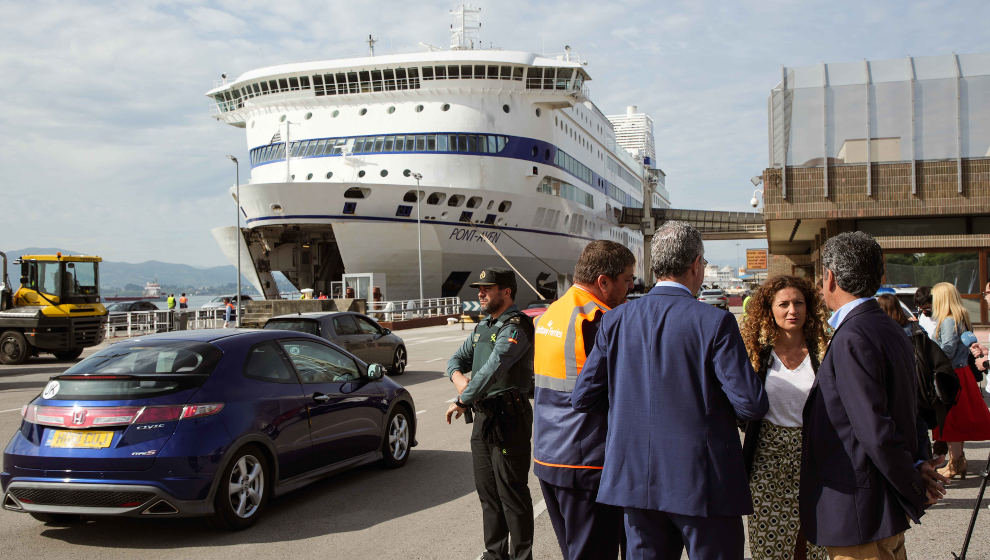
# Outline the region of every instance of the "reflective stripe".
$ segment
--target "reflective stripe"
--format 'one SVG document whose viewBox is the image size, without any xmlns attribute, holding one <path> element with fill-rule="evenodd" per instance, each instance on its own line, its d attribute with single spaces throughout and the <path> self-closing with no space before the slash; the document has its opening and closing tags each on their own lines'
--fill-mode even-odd
<svg viewBox="0 0 990 560">
<path fill-rule="evenodd" d="M 594 466 L 574 465 L 556 464 L 544 462 L 534 458 L 534 462 L 544 466 L 551 467 L 566 468 L 579 469 L 583 469 L 602 470 L 604 466 Z"/>
</svg>

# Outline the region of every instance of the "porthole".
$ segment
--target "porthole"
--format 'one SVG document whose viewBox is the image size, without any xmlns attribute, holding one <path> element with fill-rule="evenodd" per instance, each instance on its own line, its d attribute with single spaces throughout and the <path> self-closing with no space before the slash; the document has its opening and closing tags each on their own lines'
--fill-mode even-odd
<svg viewBox="0 0 990 560">
<path fill-rule="evenodd" d="M 464 201 L 464 195 L 453 195 L 448 199 L 447 205 L 451 207 L 458 207 L 462 205 Z"/>
<path fill-rule="evenodd" d="M 306 178 L 308 180 L 312 180 L 313 176 L 313 173 L 309 173 Z"/>
<path fill-rule="evenodd" d="M 487 209 L 490 210 L 493 208 L 494 204 L 494 200 L 490 200 L 487 205 Z"/>
<path fill-rule="evenodd" d="M 476 208 L 482 204 L 482 198 L 477 196 L 473 196 L 468 199 L 467 204 L 467 208 Z"/>
<path fill-rule="evenodd" d="M 536 117 L 540 117 L 541 115 L 541 109 L 536 107 L 535 112 Z"/>
<path fill-rule="evenodd" d="M 295 174 L 293 174 L 290 176 L 290 180 L 294 180 L 295 178 Z"/>
<path fill-rule="evenodd" d="M 359 178 L 363 178 L 364 177 L 366 173 L 365 170 L 360 170 L 357 175 L 358 175 Z"/>
<path fill-rule="evenodd" d="M 534 145 L 531 150 L 531 154 L 533 158 L 537 157 L 538 153 L 538 147 L 535 145 Z"/>
<path fill-rule="evenodd" d="M 502 201 L 499 206 L 498 209 L 499 212 L 506 212 L 510 209 L 512 205 L 511 201 Z"/>
<path fill-rule="evenodd" d="M 409 190 L 404 194 L 403 198 L 403 202 L 416 202 L 417 198 L 416 190 Z"/>
<path fill-rule="evenodd" d="M 339 116 L 340 111 L 338 110 L 334 110 L 331 114 L 332 118 L 335 118 Z"/>
<path fill-rule="evenodd" d="M 326 174 L 326 179 L 331 179 L 333 175 L 333 173 L 332 171 L 328 171 Z"/>
<path fill-rule="evenodd" d="M 365 187 L 365 188 L 354 186 L 347 189 L 344 194 L 344 198 L 355 199 L 362 199 L 367 198 L 370 193 L 370 189 Z"/>
<path fill-rule="evenodd" d="M 435 192 L 431 193 L 427 199 L 427 204 L 432 205 L 437 205 L 443 202 L 446 197 L 446 193 Z"/>
<path fill-rule="evenodd" d="M 283 207 L 280 204 L 274 203 L 270 205 L 270 209 L 274 212 L 276 213 L 280 213 L 283 211 Z"/>
<path fill-rule="evenodd" d="M 502 111 L 506 113 L 510 112 L 509 111 L 509 106 L 507 105 L 502 105 Z"/>
<path fill-rule="evenodd" d="M 311 119 L 313 115 L 312 112 L 307 112 L 304 118 L 307 120 Z"/>
<path fill-rule="evenodd" d="M 411 173 L 411 170 L 407 169 L 406 168 L 403 172 L 403 176 L 408 177 L 410 177 Z"/>
<path fill-rule="evenodd" d="M 388 174 L 388 170 L 384 169 L 382 171 L 381 169 L 380 176 L 382 177 L 386 177 Z"/>
<path fill-rule="evenodd" d="M 423 105 L 420 104 L 415 107 L 415 111 L 418 112 L 422 112 L 423 110 Z"/>
<path fill-rule="evenodd" d="M 395 108 L 394 106 L 390 106 L 387 110 L 387 113 L 390 114 L 394 113 L 396 109 Z"/>
<path fill-rule="evenodd" d="M 367 108 L 362 108 L 361 110 L 360 108 L 359 115 L 362 116 L 363 116 L 367 114 Z"/>
<path fill-rule="evenodd" d="M 450 109 L 450 105 L 446 103 L 445 103 L 441 106 L 441 110 L 443 111 L 447 111 Z"/>
<path fill-rule="evenodd" d="M 279 118 L 280 122 L 284 122 L 286 119 L 288 117 L 284 114 Z"/>
</svg>

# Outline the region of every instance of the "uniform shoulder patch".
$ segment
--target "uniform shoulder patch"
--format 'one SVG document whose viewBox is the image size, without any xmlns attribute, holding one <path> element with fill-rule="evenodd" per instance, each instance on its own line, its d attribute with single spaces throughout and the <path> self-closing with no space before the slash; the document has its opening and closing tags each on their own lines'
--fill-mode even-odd
<svg viewBox="0 0 990 560">
<path fill-rule="evenodd" d="M 517 325 L 521 324 L 522 320 L 520 315 L 515 315 L 513 316 L 507 320 L 505 324 L 510 324 Z"/>
</svg>

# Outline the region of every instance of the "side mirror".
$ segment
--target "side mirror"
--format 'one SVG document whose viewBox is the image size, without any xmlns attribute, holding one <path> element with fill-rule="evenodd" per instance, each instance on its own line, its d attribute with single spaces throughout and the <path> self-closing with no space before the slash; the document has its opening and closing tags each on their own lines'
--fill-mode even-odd
<svg viewBox="0 0 990 560">
<path fill-rule="evenodd" d="M 382 328 L 382 331 L 383 335 L 387 335 L 391 334 L 392 331 L 390 329 L 386 328 Z"/>
<path fill-rule="evenodd" d="M 368 379 L 373 380 L 383 379 L 385 372 L 385 368 L 380 364 L 375 363 L 369 365 L 367 371 L 367 375 Z"/>
</svg>

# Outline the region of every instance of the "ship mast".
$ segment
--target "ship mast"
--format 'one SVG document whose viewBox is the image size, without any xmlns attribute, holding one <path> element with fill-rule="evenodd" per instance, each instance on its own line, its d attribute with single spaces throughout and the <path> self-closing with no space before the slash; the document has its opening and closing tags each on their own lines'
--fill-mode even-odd
<svg viewBox="0 0 990 560">
<path fill-rule="evenodd" d="M 474 49 L 476 44 L 480 47 L 480 31 L 481 25 L 480 8 L 473 8 L 463 3 L 457 8 L 449 12 L 453 17 L 453 22 L 450 27 L 451 31 L 451 39 L 450 48 L 453 50 L 461 50 Z"/>
</svg>

